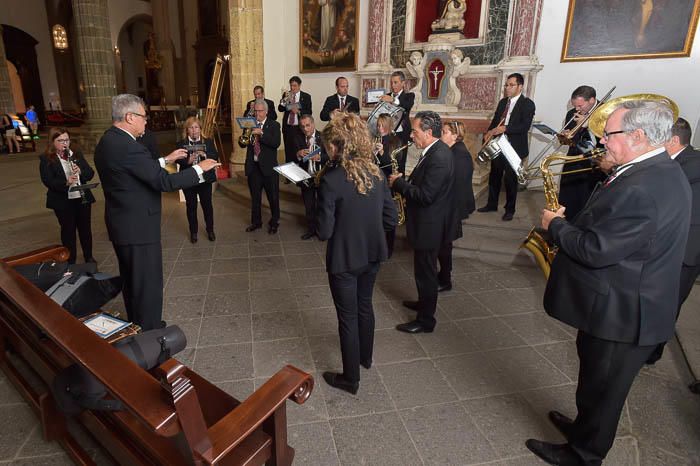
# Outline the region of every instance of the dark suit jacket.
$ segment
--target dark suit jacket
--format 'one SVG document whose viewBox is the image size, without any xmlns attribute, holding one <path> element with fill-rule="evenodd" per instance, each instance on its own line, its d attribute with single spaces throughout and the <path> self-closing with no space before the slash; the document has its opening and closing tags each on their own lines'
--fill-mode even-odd
<svg viewBox="0 0 700 466">
<path fill-rule="evenodd" d="M 153 159 L 158 160 L 160 156 L 157 140 L 155 136 L 154 132 L 147 128 L 146 129 L 143 135 L 138 138 L 137 137 L 137 141 L 146 147 Z"/>
<path fill-rule="evenodd" d="M 340 101 L 337 93 L 327 97 L 324 103 L 323 108 L 320 114 L 320 119 L 323 121 L 330 121 L 330 115 L 332 111 L 340 108 Z M 349 113 L 360 113 L 360 109 L 359 100 L 355 97 L 348 95 L 345 98 L 345 111 Z"/>
<path fill-rule="evenodd" d="M 673 334 L 678 303 L 678 294 L 681 266 L 687 238 L 691 197 L 689 185 L 679 166 L 664 152 L 624 170 L 609 186 L 602 187 L 591 196 L 588 203 L 571 224 L 563 219 L 553 219 L 548 231 L 559 250 L 553 263 L 544 298 L 544 307 L 551 316 L 597 338 L 641 345 L 654 345 L 668 340 Z"/>
<path fill-rule="evenodd" d="M 275 110 L 275 106 L 273 101 L 269 99 L 265 98 L 265 102 L 267 103 L 268 109 L 267 118 L 276 121 L 277 119 L 277 114 Z M 248 116 L 248 113 L 251 106 L 255 101 L 255 99 L 248 101 L 246 106 L 242 115 L 244 117 Z"/>
<path fill-rule="evenodd" d="M 472 184 L 473 170 L 473 160 L 471 155 L 463 142 L 456 142 L 451 148 L 453 156 L 454 174 L 453 200 L 459 221 L 468 217 L 475 209 L 475 201 Z"/>
<path fill-rule="evenodd" d="M 505 133 L 510 143 L 518 154 L 521 159 L 527 157 L 529 153 L 528 133 L 535 113 L 535 105 L 533 101 L 521 94 L 516 102 L 511 114 Z M 504 98 L 499 101 L 496 111 L 488 129 L 496 128 L 502 119 L 508 99 Z"/>
<path fill-rule="evenodd" d="M 348 179 L 344 168 L 337 166 L 326 171 L 320 182 L 318 210 L 318 235 L 321 240 L 328 240 L 326 255 L 326 268 L 329 273 L 341 273 L 357 269 L 370 263 L 384 261 L 389 256 L 384 232 L 394 229 L 397 223 L 397 212 L 385 178 L 375 179 L 373 188 L 365 195 L 358 193 L 353 182 Z"/>
<path fill-rule="evenodd" d="M 453 156 L 449 147 L 439 139 L 429 150 L 413 171 L 408 181 L 402 177 L 397 179 L 392 186 L 406 199 L 406 226 L 408 239 L 413 248 L 417 250 L 437 249 L 446 241 L 452 241 L 454 216 L 452 201 L 453 171 Z"/>
<path fill-rule="evenodd" d="M 404 113 L 400 125 L 396 127 L 401 127 L 402 131 L 397 133 L 397 134 L 405 144 L 410 138 L 411 127 L 410 116 L 410 112 L 414 104 L 415 98 L 415 93 L 403 91 L 399 96 L 399 106 L 404 109 Z M 391 96 L 391 93 L 386 94 Z"/>
<path fill-rule="evenodd" d="M 690 266 L 700 265 L 700 151 L 688 145 L 674 160 L 679 163 L 690 184 L 692 192 L 692 208 L 690 218 L 690 227 L 684 260 L 684 264 Z"/>
<path fill-rule="evenodd" d="M 264 176 L 271 176 L 276 173 L 273 168 L 278 165 L 277 156 L 277 150 L 281 143 L 281 135 L 279 122 L 267 118 L 263 127 L 263 133 L 260 140 L 261 151 L 258 158 L 258 164 Z M 245 175 L 248 177 L 255 167 L 254 154 L 254 145 L 252 142 L 247 148 L 245 164 Z"/>
<path fill-rule="evenodd" d="M 218 154 L 216 150 L 214 142 L 212 139 L 202 138 L 200 143 L 204 143 L 206 147 L 205 153 L 207 158 L 213 159 L 219 161 Z M 205 181 L 211 183 L 216 182 L 216 170 L 210 170 L 203 175 Z M 187 157 L 176 162 L 179 166 L 181 171 L 191 167 L 188 163 Z M 176 143 L 177 148 L 182 148 L 189 144 L 189 140 L 187 139 Z"/>
<path fill-rule="evenodd" d="M 160 243 L 161 204 L 161 192 L 174 191 L 199 184 L 199 177 L 194 169 L 190 168 L 175 174 L 170 174 L 160 166 L 158 161 L 153 159 L 147 149 L 122 130 L 113 126 L 104 133 L 95 150 L 95 163 L 102 185 L 105 197 L 105 218 L 110 240 L 116 245 Z"/>
<path fill-rule="evenodd" d="M 317 164 L 318 168 L 319 169 L 328 162 L 329 158 L 323 146 L 322 140 L 322 133 L 316 129 L 315 132 L 315 142 L 321 149 L 321 157 L 320 164 Z M 306 143 L 306 136 L 300 131 L 295 137 L 295 152 L 303 149 L 307 149 L 308 147 Z M 309 161 L 303 162 L 299 159 L 295 160 L 299 166 L 305 170 L 308 170 Z"/>
<path fill-rule="evenodd" d="M 298 119 L 303 115 L 307 114 L 312 115 L 312 103 L 311 96 L 307 93 L 303 91 L 300 91 L 299 103 L 300 105 L 300 111 L 297 115 Z M 289 125 L 287 125 L 288 117 L 290 112 L 283 106 L 279 104 L 278 111 L 283 112 L 283 118 L 282 127 L 285 128 Z"/>
<path fill-rule="evenodd" d="M 45 153 L 40 156 L 40 174 L 42 182 L 47 188 L 46 207 L 51 209 L 58 210 L 65 208 L 69 206 L 67 179 L 59 158 L 55 157 L 51 162 Z M 74 151 L 73 154 L 76 165 L 81 169 L 80 181 L 84 184 L 90 181 L 94 176 L 94 171 L 85 159 L 80 151 Z M 91 190 L 85 190 L 85 195 L 90 203 L 96 202 Z"/>
</svg>

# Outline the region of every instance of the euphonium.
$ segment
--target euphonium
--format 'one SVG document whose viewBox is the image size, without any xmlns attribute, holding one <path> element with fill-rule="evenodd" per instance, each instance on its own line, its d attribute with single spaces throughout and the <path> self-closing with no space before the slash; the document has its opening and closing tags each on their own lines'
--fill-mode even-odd
<svg viewBox="0 0 700 466">
<path fill-rule="evenodd" d="M 394 202 L 396 206 L 398 217 L 398 225 L 403 225 L 405 222 L 405 201 L 399 192 L 394 192 L 392 197 Z M 398 174 L 398 162 L 396 158 L 396 155 L 413 144 L 414 142 L 410 141 L 405 145 L 397 148 L 390 153 L 391 166 L 392 170 L 392 175 Z"/>
<path fill-rule="evenodd" d="M 245 128 L 240 136 L 238 141 L 240 146 L 246 147 L 252 143 L 253 141 L 254 136 L 252 133 L 252 128 Z"/>
</svg>

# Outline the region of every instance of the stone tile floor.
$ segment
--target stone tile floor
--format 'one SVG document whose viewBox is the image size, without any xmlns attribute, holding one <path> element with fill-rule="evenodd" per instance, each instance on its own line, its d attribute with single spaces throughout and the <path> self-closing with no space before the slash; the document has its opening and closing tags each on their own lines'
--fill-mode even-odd
<svg viewBox="0 0 700 466">
<path fill-rule="evenodd" d="M 427 464 L 523 466 L 543 464 L 523 446 L 527 437 L 564 441 L 547 420 L 546 414 L 551 408 L 575 414 L 574 393 L 578 367 L 573 330 L 545 316 L 540 302 L 545 281 L 528 256 L 516 249 L 542 204 L 541 193 L 523 193 L 515 221 L 504 225 L 496 214 L 475 214 L 465 225 L 465 236 L 455 244 L 454 290 L 440 296 L 436 332 L 426 335 L 398 334 L 392 327 L 412 317 L 399 303 L 415 297 L 410 248 L 400 238 L 395 256 L 381 268 L 375 290 L 376 336 L 374 366 L 363 374 L 357 397 L 327 387 L 319 376 L 322 371 L 341 368 L 335 315 L 324 269 L 324 243 L 298 240 L 303 230 L 299 193 L 283 184 L 281 226 L 278 234 L 243 232 L 249 216 L 247 190 L 243 184 L 229 184 L 215 195 L 217 242 L 188 243 L 184 207 L 173 194 L 163 196 L 163 248 L 165 279 L 165 320 L 181 326 L 188 338 L 188 347 L 178 358 L 241 400 L 285 364 L 293 364 L 315 375 L 317 383 L 309 401 L 301 406 L 288 404 L 289 442 L 296 450 L 295 465 Z M 617 439 L 606 465 L 700 465 L 700 398 L 686 390 L 689 375 L 678 346 L 673 342 L 662 360 L 653 368 L 645 368 L 635 383 L 622 417 Z M 19 201 L 7 179 L 31 179 L 37 165 L 32 161 L 12 162 L 13 175 L 1 170 L 0 207 L 0 257 L 58 242 L 58 228 L 53 214 L 43 208 L 44 190 L 37 182 Z M 42 441 L 38 420 L 4 376 L 0 374 L 0 464 L 71 464 L 58 445 Z M 102 271 L 117 273 L 116 262 L 102 222 L 102 201 L 98 201 L 93 212 L 95 255 Z M 696 289 L 684 311 L 700 309 L 700 290 Z M 110 464 L 110 460 L 96 452 L 98 464 Z M 119 298 L 108 307 L 124 309 Z"/>
</svg>

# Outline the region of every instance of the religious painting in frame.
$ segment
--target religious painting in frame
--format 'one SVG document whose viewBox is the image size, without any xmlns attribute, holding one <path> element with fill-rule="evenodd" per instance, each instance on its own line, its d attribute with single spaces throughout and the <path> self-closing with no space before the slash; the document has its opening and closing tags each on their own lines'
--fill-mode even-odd
<svg viewBox="0 0 700 466">
<path fill-rule="evenodd" d="M 656 58 L 685 57 L 690 55 L 700 9 L 700 0 L 569 0 L 569 6 L 561 58 L 562 62 Z"/>
<path fill-rule="evenodd" d="M 359 0 L 299 0 L 300 4 L 300 73 L 347 71 L 357 71 L 357 53 Z"/>
</svg>

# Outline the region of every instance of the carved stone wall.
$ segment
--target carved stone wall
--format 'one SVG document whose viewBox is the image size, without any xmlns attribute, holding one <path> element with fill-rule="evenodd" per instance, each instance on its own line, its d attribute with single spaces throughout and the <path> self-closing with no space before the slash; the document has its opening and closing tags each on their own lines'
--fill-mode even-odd
<svg viewBox="0 0 700 466">
<path fill-rule="evenodd" d="M 7 62 L 5 52 L 4 42 L 2 39 L 2 27 L 0 24 L 0 114 L 9 113 L 13 113 L 15 109 L 8 72 Z"/>
</svg>

